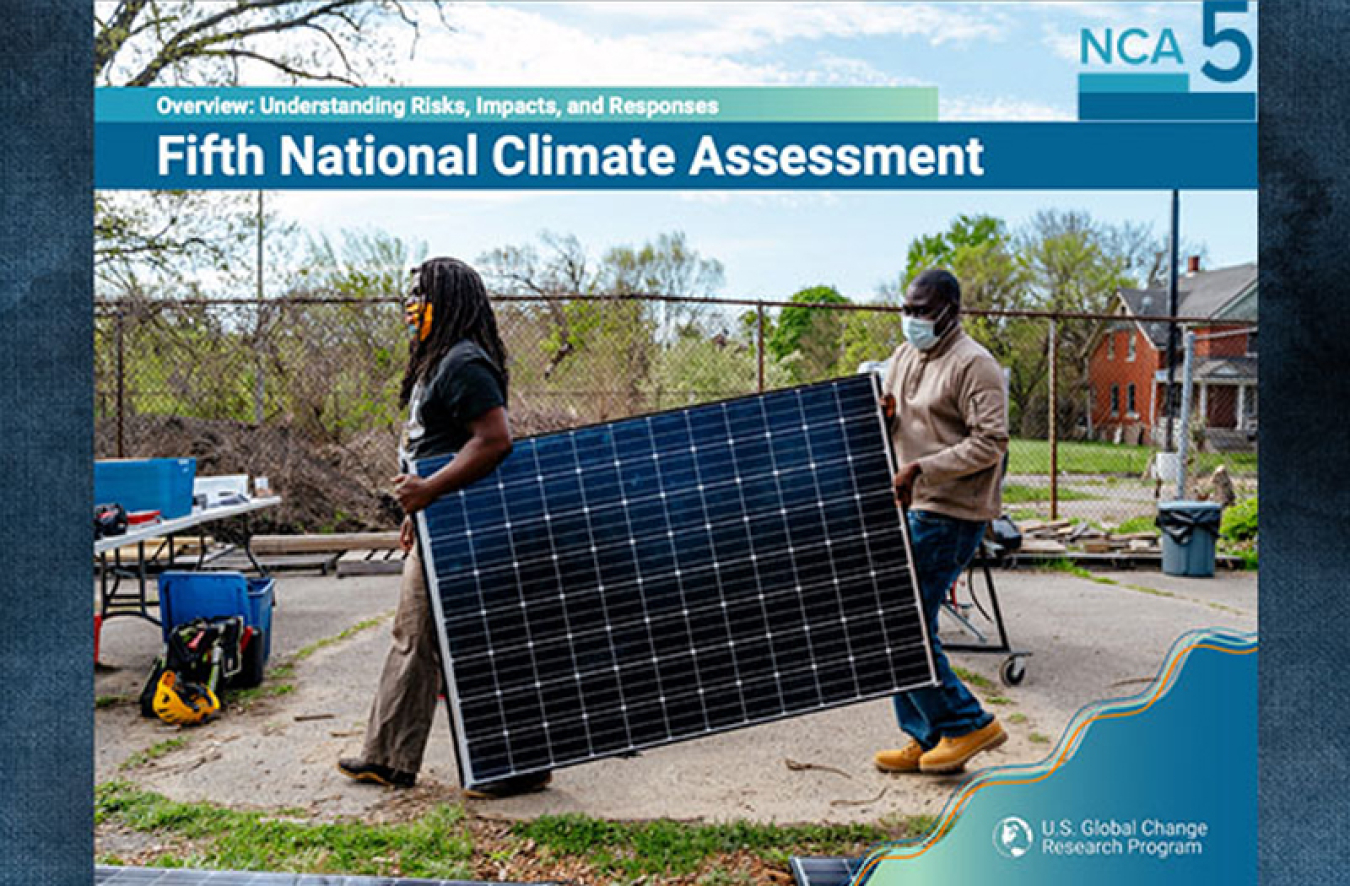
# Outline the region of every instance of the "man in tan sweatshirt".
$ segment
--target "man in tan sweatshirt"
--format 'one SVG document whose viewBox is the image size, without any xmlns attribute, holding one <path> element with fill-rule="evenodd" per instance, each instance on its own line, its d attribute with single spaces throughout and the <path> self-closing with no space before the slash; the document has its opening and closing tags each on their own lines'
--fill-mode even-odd
<svg viewBox="0 0 1350 886">
<path fill-rule="evenodd" d="M 914 564 L 939 683 L 895 696 L 894 701 L 899 726 L 911 739 L 906 747 L 878 752 L 875 763 L 883 771 L 941 773 L 960 771 L 973 756 L 1005 742 L 1006 733 L 954 673 L 937 637 L 938 614 L 949 589 L 977 552 L 986 524 L 1001 512 L 1000 480 L 1008 441 L 1006 397 L 1002 371 L 988 350 L 964 333 L 960 323 L 960 287 L 956 277 L 946 270 L 928 270 L 915 277 L 908 287 L 902 311 L 906 341 L 894 353 L 883 383 L 883 400 L 900 466 L 894 480 L 897 499 L 906 510 Z"/>
</svg>

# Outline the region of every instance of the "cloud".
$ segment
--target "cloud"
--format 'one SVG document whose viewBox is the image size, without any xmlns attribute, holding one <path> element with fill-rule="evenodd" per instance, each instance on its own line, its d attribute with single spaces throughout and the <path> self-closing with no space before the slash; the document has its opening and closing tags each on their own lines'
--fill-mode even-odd
<svg viewBox="0 0 1350 886">
<path fill-rule="evenodd" d="M 1009 121 L 1076 120 L 1076 109 L 1009 97 L 972 95 L 954 96 L 942 94 L 940 98 L 940 120 L 944 122 L 986 120 Z"/>
<path fill-rule="evenodd" d="M 426 10 L 421 11 L 424 29 L 415 59 L 398 64 L 399 78 L 408 83 L 435 83 L 467 86 L 552 84 L 656 86 L 830 84 L 870 85 L 913 82 L 900 74 L 887 72 L 831 50 L 812 57 L 802 52 L 801 44 L 886 37 L 922 37 L 934 45 L 1004 39 L 1009 23 L 1004 12 L 930 4 L 897 6 L 866 3 L 808 4 L 743 4 L 644 3 L 525 6 L 453 5 L 443 11 L 450 33 Z M 791 57 L 780 50 L 791 43 L 797 54 Z"/>
<path fill-rule="evenodd" d="M 891 36 L 926 36 L 935 44 L 983 39 L 1001 40 L 1008 17 L 988 4 L 981 6 L 929 3 L 881 3 L 869 2 L 829 3 L 666 3 L 595 3 L 577 4 L 582 8 L 603 12 L 607 20 L 628 20 L 650 27 L 655 24 L 675 31 L 696 32 L 713 52 L 751 52 L 797 40 Z"/>
</svg>

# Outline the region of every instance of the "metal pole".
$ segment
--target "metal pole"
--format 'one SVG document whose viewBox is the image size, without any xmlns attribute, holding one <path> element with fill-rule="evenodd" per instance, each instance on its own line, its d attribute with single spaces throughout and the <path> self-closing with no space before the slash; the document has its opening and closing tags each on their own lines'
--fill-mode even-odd
<svg viewBox="0 0 1350 886">
<path fill-rule="evenodd" d="M 1186 499 L 1187 461 L 1190 440 L 1189 420 L 1193 391 L 1193 372 L 1195 341 L 1195 333 L 1188 331 L 1185 337 L 1183 383 L 1179 428 L 1180 438 L 1178 445 L 1177 489 L 1176 499 L 1182 500 Z"/>
<path fill-rule="evenodd" d="M 757 346 L 758 376 L 758 392 L 763 393 L 765 389 L 765 307 L 763 302 L 757 302 L 757 309 L 756 338 Z"/>
<path fill-rule="evenodd" d="M 124 313 L 120 306 L 115 315 L 116 363 L 116 454 L 118 458 L 125 458 L 125 376 L 124 347 Z"/>
<path fill-rule="evenodd" d="M 1165 451 L 1174 451 L 1174 420 L 1172 416 L 1174 401 L 1173 389 L 1175 381 L 1175 362 L 1178 328 L 1176 318 L 1178 311 L 1178 282 L 1177 278 L 1179 241 L 1179 191 L 1174 189 L 1172 193 L 1170 247 L 1169 284 L 1169 318 L 1166 360 L 1167 382 L 1164 402 L 1167 419 L 1165 443 Z"/>
<path fill-rule="evenodd" d="M 1058 395 L 1057 344 L 1058 319 L 1051 319 L 1049 329 L 1049 355 L 1048 436 L 1050 455 L 1050 520 L 1058 520 L 1058 513 L 1057 401 Z"/>
<path fill-rule="evenodd" d="M 257 196 L 257 249 L 256 272 L 256 296 L 258 300 L 258 310 L 256 319 L 254 345 L 255 367 L 254 408 L 254 423 L 259 426 L 263 423 L 265 391 L 264 380 L 264 362 L 262 354 L 262 348 L 264 281 L 264 192 L 260 190 Z"/>
</svg>

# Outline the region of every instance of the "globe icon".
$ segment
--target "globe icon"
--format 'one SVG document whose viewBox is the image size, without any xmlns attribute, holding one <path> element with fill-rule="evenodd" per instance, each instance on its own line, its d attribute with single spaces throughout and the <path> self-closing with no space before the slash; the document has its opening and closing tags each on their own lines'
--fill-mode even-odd
<svg viewBox="0 0 1350 886">
<path fill-rule="evenodd" d="M 1032 847 L 1034 839 L 1031 827 L 1022 817 L 1010 816 L 1003 819 L 995 826 L 993 839 L 996 849 L 1005 857 L 1015 859 L 1026 855 Z"/>
</svg>

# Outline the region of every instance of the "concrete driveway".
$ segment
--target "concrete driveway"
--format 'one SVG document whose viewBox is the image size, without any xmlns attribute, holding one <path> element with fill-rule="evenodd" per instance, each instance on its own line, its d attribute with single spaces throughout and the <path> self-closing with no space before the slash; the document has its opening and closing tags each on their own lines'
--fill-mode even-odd
<svg viewBox="0 0 1350 886">
<path fill-rule="evenodd" d="M 358 752 L 367 709 L 388 644 L 389 619 L 315 651 L 295 664 L 288 693 L 260 699 L 203 727 L 182 731 L 140 718 L 134 704 L 110 703 L 96 710 L 97 780 L 123 778 L 177 800 L 207 800 L 239 807 L 300 808 L 318 820 L 350 815 L 372 820 L 411 817 L 430 804 L 460 799 L 447 719 L 439 717 L 417 789 L 401 792 L 353 784 L 333 770 L 337 756 Z M 870 763 L 875 750 L 903 742 L 886 699 L 653 750 L 635 758 L 600 761 L 556 772 L 552 787 L 543 793 L 497 801 L 469 801 L 475 812 L 513 818 L 570 812 L 615 819 L 745 819 L 782 822 L 848 822 L 938 812 L 960 779 L 879 774 Z M 985 678 L 975 690 L 1002 719 L 1012 740 L 980 761 L 986 765 L 1032 762 L 1045 756 L 1074 712 L 1091 701 L 1139 692 L 1154 674 L 1171 642 L 1188 629 L 1220 626 L 1255 631 L 1257 624 L 1257 574 L 1228 572 L 1213 579 L 1180 579 L 1142 571 L 1098 574 L 1108 584 L 1060 572 L 1006 571 L 994 573 L 1014 647 L 1032 652 L 1024 684 L 1011 689 L 1000 684 L 997 675 L 1002 655 L 953 654 L 955 664 Z M 394 609 L 398 578 L 281 577 L 278 584 L 272 664 L 283 663 L 297 651 Z M 102 642 L 104 668 L 95 676 L 98 696 L 133 696 L 149 670 L 158 645 L 158 628 L 132 618 L 107 623 Z M 136 754 L 180 736 L 185 741 L 150 761 Z"/>
</svg>

